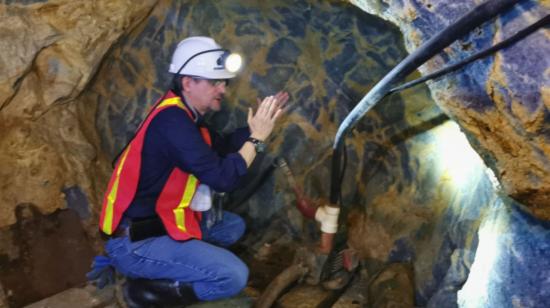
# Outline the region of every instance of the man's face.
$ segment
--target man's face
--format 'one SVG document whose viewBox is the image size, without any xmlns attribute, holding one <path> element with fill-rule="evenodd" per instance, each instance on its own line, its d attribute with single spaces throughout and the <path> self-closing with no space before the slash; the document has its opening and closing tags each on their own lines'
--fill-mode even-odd
<svg viewBox="0 0 550 308">
<path fill-rule="evenodd" d="M 216 112 L 221 110 L 221 105 L 226 89 L 226 82 L 224 81 L 211 80 L 187 77 L 184 77 L 183 81 L 184 94 L 189 103 L 203 116 L 208 110 Z"/>
</svg>

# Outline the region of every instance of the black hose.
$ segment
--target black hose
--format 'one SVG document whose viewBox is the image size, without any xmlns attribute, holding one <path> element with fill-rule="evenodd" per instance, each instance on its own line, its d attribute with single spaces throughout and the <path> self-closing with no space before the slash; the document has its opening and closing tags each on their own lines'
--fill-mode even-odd
<svg viewBox="0 0 550 308">
<path fill-rule="evenodd" d="M 432 73 L 399 86 L 391 89 L 388 93 L 393 93 L 398 92 L 429 80 L 434 79 L 457 70 L 470 63 L 507 47 L 524 38 L 535 31 L 544 26 L 550 24 L 550 14 L 549 14 L 527 27 L 519 31 L 514 35 L 492 46 L 474 54 L 454 64 Z"/>
<path fill-rule="evenodd" d="M 231 194 L 226 206 L 224 203 L 224 208 L 233 209 L 247 201 L 253 194 L 257 192 L 258 188 L 262 186 L 272 174 L 274 170 L 278 167 L 277 163 L 278 157 L 274 158 L 268 166 L 262 169 L 260 168 L 261 162 L 266 155 L 258 155 L 256 162 L 258 168 L 248 172 L 252 176 L 243 184 L 245 186 Z"/>
<path fill-rule="evenodd" d="M 522 0 L 489 0 L 474 8 L 454 23 L 450 25 L 431 38 L 402 61 L 393 69 L 367 93 L 344 120 L 338 129 L 333 146 L 331 185 L 331 193 L 330 200 L 334 205 L 340 194 L 341 189 L 339 181 L 341 172 L 340 163 L 342 151 L 342 143 L 349 130 L 354 127 L 361 117 L 373 107 L 377 103 L 387 95 L 395 82 L 404 78 L 446 47 L 459 38 L 465 35 L 473 29 L 508 9 Z"/>
<path fill-rule="evenodd" d="M 341 195 L 341 183 L 342 183 L 340 174 L 343 173 L 341 169 L 341 162 L 344 142 L 342 142 L 336 146 L 333 150 L 331 169 L 331 176 L 330 199 L 330 204 L 339 204 L 339 200 Z"/>
<path fill-rule="evenodd" d="M 402 61 L 384 77 L 381 81 L 376 84 L 349 114 L 340 126 L 333 146 L 334 150 L 342 141 L 342 137 L 355 125 L 358 120 L 380 100 L 387 95 L 392 86 L 395 81 L 402 79 L 415 70 L 421 65 L 459 38 L 465 35 L 473 29 L 514 5 L 522 0 L 488 0 L 473 9 L 454 23 L 450 25 L 431 38 Z"/>
</svg>

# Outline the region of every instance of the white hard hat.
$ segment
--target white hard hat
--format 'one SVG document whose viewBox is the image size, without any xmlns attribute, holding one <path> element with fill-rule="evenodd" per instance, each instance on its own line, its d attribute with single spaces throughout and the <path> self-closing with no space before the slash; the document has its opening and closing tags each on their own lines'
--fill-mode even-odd
<svg viewBox="0 0 550 308">
<path fill-rule="evenodd" d="M 170 73 L 200 77 L 210 79 L 225 79 L 234 78 L 242 62 L 240 56 L 234 54 L 230 54 L 228 50 L 221 48 L 212 38 L 196 36 L 198 37 L 190 37 L 183 40 L 178 44 L 176 49 L 173 54 L 169 70 Z"/>
</svg>

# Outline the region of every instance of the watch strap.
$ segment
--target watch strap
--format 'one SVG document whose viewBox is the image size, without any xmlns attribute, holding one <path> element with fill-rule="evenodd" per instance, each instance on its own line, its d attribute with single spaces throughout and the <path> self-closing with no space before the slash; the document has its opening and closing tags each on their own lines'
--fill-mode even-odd
<svg viewBox="0 0 550 308">
<path fill-rule="evenodd" d="M 266 147 L 266 143 L 258 139 L 252 137 L 248 137 L 247 140 L 253 144 L 257 153 L 264 152 Z"/>
<path fill-rule="evenodd" d="M 260 140 L 252 137 L 248 137 L 247 140 L 248 141 L 252 142 L 253 144 L 262 143 L 264 143 Z"/>
</svg>

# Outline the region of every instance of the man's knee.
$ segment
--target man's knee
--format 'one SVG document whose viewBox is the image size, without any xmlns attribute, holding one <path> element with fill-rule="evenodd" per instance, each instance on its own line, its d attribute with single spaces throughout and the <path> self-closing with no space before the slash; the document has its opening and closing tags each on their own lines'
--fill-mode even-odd
<svg viewBox="0 0 550 308">
<path fill-rule="evenodd" d="M 218 240 L 218 244 L 226 247 L 231 245 L 238 241 L 243 235 L 245 231 L 246 227 L 245 222 L 243 218 L 235 214 L 228 212 L 224 212 L 224 221 L 223 236 L 219 236 Z"/>
<path fill-rule="evenodd" d="M 209 294 L 202 300 L 213 300 L 231 297 L 238 294 L 241 290 L 245 288 L 248 281 L 248 267 L 239 259 L 235 258 L 234 260 L 229 261 L 223 265 L 223 271 L 218 272 L 217 282 L 212 285 Z"/>
<path fill-rule="evenodd" d="M 248 280 L 249 271 L 247 266 L 243 262 L 239 260 L 239 262 L 235 262 L 227 267 L 226 276 L 224 280 L 223 289 L 221 297 L 228 297 L 233 296 L 237 294 L 246 287 Z"/>
<path fill-rule="evenodd" d="M 238 241 L 243 235 L 245 231 L 246 227 L 245 221 L 239 216 L 235 215 L 236 217 L 234 221 L 233 222 L 233 226 L 231 234 L 231 242 L 234 243 Z"/>
</svg>

